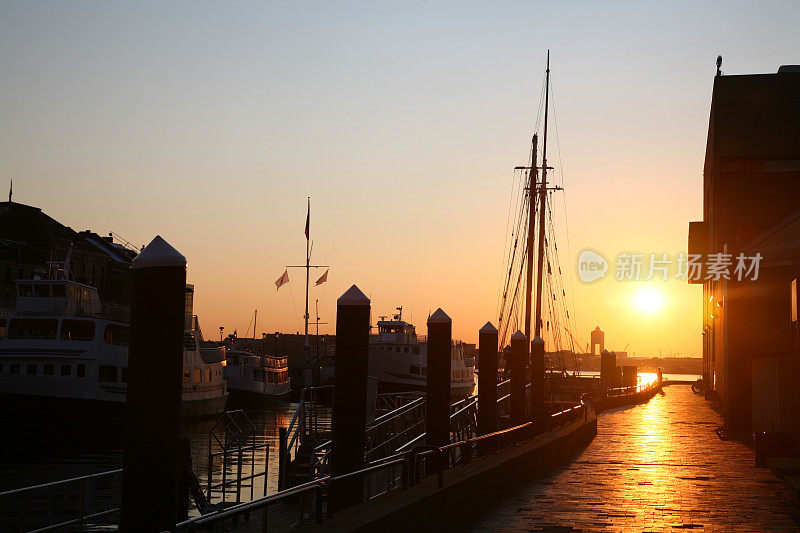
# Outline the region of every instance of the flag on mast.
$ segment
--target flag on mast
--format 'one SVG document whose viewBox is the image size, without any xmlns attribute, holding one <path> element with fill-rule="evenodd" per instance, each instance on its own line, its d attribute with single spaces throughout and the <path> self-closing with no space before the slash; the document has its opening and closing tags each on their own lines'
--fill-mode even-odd
<svg viewBox="0 0 800 533">
<path fill-rule="evenodd" d="M 288 268 L 282 276 L 275 281 L 276 289 L 276 291 L 283 285 L 289 282 L 288 272 Z"/>
<path fill-rule="evenodd" d="M 305 235 L 307 239 L 309 239 L 310 219 L 310 197 L 308 201 L 308 205 L 307 218 L 305 228 Z"/>
<path fill-rule="evenodd" d="M 321 285 L 321 284 L 326 282 L 327 281 L 328 273 L 329 269 L 326 269 L 325 273 L 316 281 L 315 286 Z"/>
</svg>

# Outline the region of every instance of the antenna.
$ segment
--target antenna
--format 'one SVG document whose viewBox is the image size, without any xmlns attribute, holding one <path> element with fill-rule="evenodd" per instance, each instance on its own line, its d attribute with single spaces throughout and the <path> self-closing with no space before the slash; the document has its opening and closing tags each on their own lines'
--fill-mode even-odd
<svg viewBox="0 0 800 533">
<path fill-rule="evenodd" d="M 13 177 L 10 181 L 9 198 L 8 200 L 10 204 L 12 202 L 13 186 Z"/>
<path fill-rule="evenodd" d="M 723 60 L 722 56 L 720 55 L 719 54 L 716 60 L 716 75 L 717 77 L 721 76 L 722 73 L 721 68 Z"/>
</svg>

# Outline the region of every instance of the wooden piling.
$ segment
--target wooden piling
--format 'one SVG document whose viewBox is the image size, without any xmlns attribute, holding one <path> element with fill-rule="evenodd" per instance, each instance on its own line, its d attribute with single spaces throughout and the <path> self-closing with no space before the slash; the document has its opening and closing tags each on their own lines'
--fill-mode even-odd
<svg viewBox="0 0 800 533">
<path fill-rule="evenodd" d="M 528 358 L 528 343 L 526 335 L 518 330 L 511 338 L 510 377 L 511 381 L 510 388 L 510 422 L 512 426 L 520 425 L 526 422 L 526 365 Z"/>
<path fill-rule="evenodd" d="M 332 419 L 331 473 L 334 478 L 364 468 L 366 418 L 370 309 L 370 299 L 354 285 L 337 300 L 335 378 Z M 363 496 L 363 479 L 357 476 L 335 481 L 331 487 L 329 504 L 334 511 L 359 503 Z"/>
<path fill-rule="evenodd" d="M 538 433 L 547 430 L 545 403 L 545 364 L 544 359 L 545 345 L 544 340 L 540 337 L 535 337 L 532 342 L 531 386 L 532 420 L 534 423 L 534 430 Z"/>
<path fill-rule="evenodd" d="M 126 413 L 126 425 L 121 497 L 120 528 L 121 533 L 154 533 L 173 529 L 177 520 L 179 469 L 179 436 L 183 359 L 183 338 L 185 315 L 186 259 L 158 235 L 133 261 L 133 295 L 132 299 Z"/>
<path fill-rule="evenodd" d="M 450 387 L 452 330 L 452 320 L 440 307 L 428 318 L 427 325 L 428 330 L 427 345 L 427 377 L 426 400 L 426 444 L 438 446 L 449 444 Z"/>
<path fill-rule="evenodd" d="M 483 435 L 498 431 L 497 384 L 498 356 L 498 330 L 488 321 L 479 331 L 479 336 L 478 413 L 478 434 Z M 485 453 L 497 448 L 495 442 L 483 442 L 480 452 Z"/>
</svg>

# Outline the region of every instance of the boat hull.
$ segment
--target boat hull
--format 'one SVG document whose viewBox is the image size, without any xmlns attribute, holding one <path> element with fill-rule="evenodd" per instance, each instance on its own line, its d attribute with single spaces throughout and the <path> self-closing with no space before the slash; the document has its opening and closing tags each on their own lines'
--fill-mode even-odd
<svg viewBox="0 0 800 533">
<path fill-rule="evenodd" d="M 285 404 L 290 401 L 290 391 L 288 388 L 283 394 L 271 394 L 259 393 L 254 391 L 231 388 L 230 385 L 228 389 L 229 395 L 229 407 L 234 408 L 243 408 Z"/>
</svg>

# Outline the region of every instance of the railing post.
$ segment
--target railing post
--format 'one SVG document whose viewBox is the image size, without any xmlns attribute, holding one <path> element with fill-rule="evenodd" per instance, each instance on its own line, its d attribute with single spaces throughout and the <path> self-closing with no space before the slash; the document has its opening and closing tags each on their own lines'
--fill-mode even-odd
<svg viewBox="0 0 800 533">
<path fill-rule="evenodd" d="M 315 491 L 315 520 L 317 524 L 322 524 L 322 506 L 323 505 L 322 498 L 322 490 L 319 485 Z"/>
<path fill-rule="evenodd" d="M 84 526 L 85 504 L 85 479 L 81 479 L 80 484 L 80 492 L 79 496 L 80 500 L 79 505 L 79 531 L 82 532 L 84 531 Z"/>
<path fill-rule="evenodd" d="M 545 374 L 544 359 L 545 345 L 544 340 L 540 337 L 535 337 L 531 344 L 533 352 L 532 357 L 531 374 L 532 420 L 534 424 L 534 431 L 537 433 L 544 431 L 548 426 L 547 421 L 547 415 L 545 407 Z"/>
<path fill-rule="evenodd" d="M 174 529 L 177 513 L 179 426 L 181 404 L 186 287 L 186 258 L 158 235 L 132 262 L 133 277 L 126 413 L 126 425 L 121 496 L 120 533 L 141 533 Z"/>
<path fill-rule="evenodd" d="M 496 432 L 498 428 L 497 395 L 498 341 L 498 330 L 488 321 L 479 331 L 479 346 L 478 405 L 478 436 Z M 497 446 L 495 440 L 484 439 L 479 448 L 478 453 L 486 453 L 496 450 Z"/>
<path fill-rule="evenodd" d="M 365 458 L 365 442 L 370 310 L 370 299 L 354 285 L 337 300 L 335 380 L 332 419 L 332 441 L 330 468 L 331 476 L 339 476 L 362 469 Z M 353 476 L 336 482 L 329 492 L 329 507 L 336 511 L 362 501 L 363 493 L 363 477 Z"/>
<path fill-rule="evenodd" d="M 519 330 L 511 336 L 510 373 L 511 382 L 510 387 L 510 420 L 511 426 L 516 426 L 525 423 L 526 392 L 525 388 L 526 380 L 526 365 L 528 358 L 528 343 L 526 335 Z"/>
<path fill-rule="evenodd" d="M 278 477 L 278 490 L 281 491 L 285 489 L 286 468 L 287 456 L 287 428 L 281 427 L 279 430 L 279 454 Z"/>
</svg>

